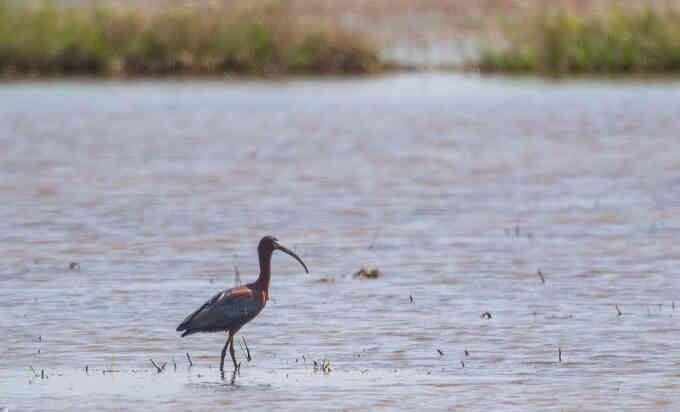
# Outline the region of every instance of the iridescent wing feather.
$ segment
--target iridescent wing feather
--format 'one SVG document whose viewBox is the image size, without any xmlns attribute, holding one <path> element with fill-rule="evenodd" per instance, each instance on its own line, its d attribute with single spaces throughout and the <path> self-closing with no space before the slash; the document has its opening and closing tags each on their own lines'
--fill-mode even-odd
<svg viewBox="0 0 680 412">
<path fill-rule="evenodd" d="M 230 289 L 219 293 L 186 318 L 177 328 L 177 331 L 183 331 L 181 337 L 200 332 L 216 332 L 223 331 L 242 326 L 256 316 L 262 309 L 264 305 L 262 299 L 254 295 L 252 289 L 246 286 Z"/>
</svg>

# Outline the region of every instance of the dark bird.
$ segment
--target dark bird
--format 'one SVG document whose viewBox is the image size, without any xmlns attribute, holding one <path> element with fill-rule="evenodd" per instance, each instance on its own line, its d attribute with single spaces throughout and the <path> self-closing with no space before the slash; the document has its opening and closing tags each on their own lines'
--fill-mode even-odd
<svg viewBox="0 0 680 412">
<path fill-rule="evenodd" d="M 279 243 L 278 239 L 272 236 L 264 236 L 259 243 L 258 248 L 260 271 L 258 279 L 252 283 L 220 292 L 190 315 L 177 327 L 177 331 L 183 331 L 181 337 L 200 332 L 213 332 L 228 331 L 229 335 L 221 354 L 220 372 L 224 373 L 224 362 L 228 345 L 234 366 L 234 371 L 238 371 L 238 365 L 235 358 L 234 349 L 234 336 L 238 330 L 260 313 L 265 306 L 269 296 L 268 292 L 271 275 L 271 258 L 274 251 L 278 249 L 290 255 L 300 262 L 308 274 L 308 270 L 302 259 L 289 249 Z"/>
</svg>

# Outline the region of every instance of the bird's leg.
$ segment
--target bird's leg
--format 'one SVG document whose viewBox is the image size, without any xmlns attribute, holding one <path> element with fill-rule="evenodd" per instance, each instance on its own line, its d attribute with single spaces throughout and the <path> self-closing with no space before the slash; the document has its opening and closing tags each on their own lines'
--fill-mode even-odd
<svg viewBox="0 0 680 412">
<path fill-rule="evenodd" d="M 226 355 L 227 348 L 232 340 L 233 340 L 233 336 L 230 331 L 229 336 L 221 353 L 220 371 L 223 375 L 224 369 L 224 362 Z"/>
<path fill-rule="evenodd" d="M 234 345 L 233 340 L 233 335 L 230 335 L 231 344 L 230 345 L 230 349 L 229 347 L 231 357 L 234 365 L 234 369 L 237 373 L 238 372 L 240 368 L 236 361 L 235 356 Z"/>
</svg>

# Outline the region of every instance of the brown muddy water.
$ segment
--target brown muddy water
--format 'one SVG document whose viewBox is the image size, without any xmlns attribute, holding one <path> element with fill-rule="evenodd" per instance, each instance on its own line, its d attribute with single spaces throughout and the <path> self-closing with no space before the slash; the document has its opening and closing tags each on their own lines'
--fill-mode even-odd
<svg viewBox="0 0 680 412">
<path fill-rule="evenodd" d="M 677 409 L 680 405 L 680 243 L 680 81 L 554 81 L 441 74 L 408 74 L 357 80 L 323 79 L 280 82 L 176 81 L 93 82 L 73 81 L 8 83 L 0 85 L 0 329 L 0 410 L 112 409 L 162 410 L 259 409 L 541 409 Z M 271 300 L 259 317 L 242 329 L 255 359 L 248 363 L 237 347 L 243 370 L 234 383 L 220 378 L 217 368 L 223 333 L 179 338 L 174 327 L 215 292 L 234 286 L 233 264 L 238 266 L 244 283 L 257 277 L 256 243 L 264 234 L 273 234 L 300 254 L 312 272 L 306 276 L 297 262 L 283 254 L 274 254 Z M 380 279 L 356 280 L 350 275 L 365 264 L 382 270 Z M 330 360 L 333 372 L 314 371 L 313 360 Z M 168 366 L 158 375 L 149 358 Z M 185 353 L 190 352 L 195 366 L 189 369 Z"/>
</svg>

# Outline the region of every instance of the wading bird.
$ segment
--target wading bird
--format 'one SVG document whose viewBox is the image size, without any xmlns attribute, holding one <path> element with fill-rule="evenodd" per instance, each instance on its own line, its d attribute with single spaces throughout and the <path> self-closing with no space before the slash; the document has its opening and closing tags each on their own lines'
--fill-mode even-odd
<svg viewBox="0 0 680 412">
<path fill-rule="evenodd" d="M 200 332 L 213 332 L 228 331 L 229 335 L 221 354 L 220 372 L 224 373 L 224 362 L 228 345 L 234 366 L 234 374 L 239 369 L 234 352 L 234 336 L 238 330 L 260 313 L 267 301 L 269 296 L 268 292 L 271 274 L 271 258 L 274 251 L 278 249 L 290 255 L 300 262 L 308 274 L 308 270 L 302 259 L 289 249 L 279 243 L 278 239 L 272 236 L 265 236 L 260 241 L 258 247 L 260 274 L 255 282 L 220 292 L 190 315 L 177 327 L 177 331 L 183 331 L 181 337 Z"/>
</svg>

